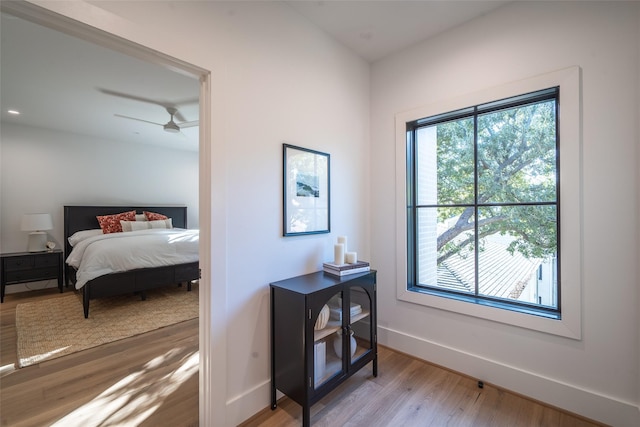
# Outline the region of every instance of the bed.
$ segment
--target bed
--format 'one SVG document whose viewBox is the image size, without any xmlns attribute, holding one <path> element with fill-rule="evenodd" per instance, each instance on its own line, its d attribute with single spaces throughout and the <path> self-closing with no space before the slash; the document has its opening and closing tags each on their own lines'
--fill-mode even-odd
<svg viewBox="0 0 640 427">
<path fill-rule="evenodd" d="M 97 217 L 107 215 L 112 215 L 135 210 L 138 215 L 144 212 L 151 212 L 165 216 L 171 219 L 172 227 L 178 229 L 187 229 L 187 208 L 183 206 L 64 206 L 65 277 L 66 286 L 72 285 L 83 292 L 83 301 L 84 317 L 88 319 L 90 301 L 92 299 L 129 293 L 138 293 L 144 301 L 145 291 L 174 284 L 178 285 L 187 284 L 187 291 L 191 291 L 191 282 L 198 279 L 200 274 L 196 248 L 195 259 L 170 265 L 164 265 L 153 267 L 132 268 L 128 270 L 109 273 L 87 280 L 81 277 L 82 273 L 78 268 L 66 263 L 72 253 L 73 248 L 68 239 L 80 231 L 101 229 Z M 151 233 L 152 229 L 133 233 L 115 233 L 113 234 L 127 235 Z M 115 235 L 106 234 L 102 236 L 90 237 L 90 239 L 106 239 Z M 197 233 L 197 230 L 183 230 L 187 232 Z M 160 230 L 167 233 L 171 230 Z"/>
</svg>

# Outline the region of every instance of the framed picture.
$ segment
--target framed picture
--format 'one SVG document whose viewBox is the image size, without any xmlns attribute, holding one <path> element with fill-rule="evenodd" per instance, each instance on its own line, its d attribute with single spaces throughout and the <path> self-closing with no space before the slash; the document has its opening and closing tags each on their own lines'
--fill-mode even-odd
<svg viewBox="0 0 640 427">
<path fill-rule="evenodd" d="M 287 144 L 283 144 L 283 235 L 288 236 L 326 233 L 330 233 L 330 154 Z"/>
</svg>

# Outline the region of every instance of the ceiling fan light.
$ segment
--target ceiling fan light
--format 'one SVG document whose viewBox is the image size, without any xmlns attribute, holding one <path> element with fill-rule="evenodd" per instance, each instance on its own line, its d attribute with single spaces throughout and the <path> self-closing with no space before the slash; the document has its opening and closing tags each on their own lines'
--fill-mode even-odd
<svg viewBox="0 0 640 427">
<path fill-rule="evenodd" d="M 174 122 L 170 122 L 166 124 L 163 127 L 166 132 L 175 133 L 176 133 L 180 132 L 180 128 Z"/>
</svg>

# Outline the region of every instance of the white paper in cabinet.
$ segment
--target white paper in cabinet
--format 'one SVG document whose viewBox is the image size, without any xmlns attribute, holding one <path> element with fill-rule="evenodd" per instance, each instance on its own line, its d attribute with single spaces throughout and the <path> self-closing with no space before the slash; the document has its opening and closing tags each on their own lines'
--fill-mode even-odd
<svg viewBox="0 0 640 427">
<path fill-rule="evenodd" d="M 314 376 L 314 382 L 317 386 L 320 381 L 324 375 L 326 364 L 326 341 L 319 341 L 314 344 L 314 369 L 315 367 Z"/>
</svg>

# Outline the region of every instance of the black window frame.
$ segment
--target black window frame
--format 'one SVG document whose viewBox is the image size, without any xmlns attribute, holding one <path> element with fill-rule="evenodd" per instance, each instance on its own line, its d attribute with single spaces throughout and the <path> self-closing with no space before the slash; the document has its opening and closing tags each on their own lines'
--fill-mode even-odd
<svg viewBox="0 0 640 427">
<path fill-rule="evenodd" d="M 554 319 L 561 319 L 561 239 L 560 166 L 560 86 L 554 86 L 548 88 L 464 108 L 411 121 L 406 123 L 406 165 L 407 251 L 407 290 L 497 308 Z M 557 266 L 556 289 L 557 303 L 555 308 L 526 302 L 492 297 L 478 294 L 478 221 L 475 221 L 474 231 L 476 242 L 474 251 L 476 280 L 473 294 L 418 283 L 417 276 L 418 258 L 417 215 L 418 209 L 451 206 L 435 204 L 417 205 L 417 162 L 416 157 L 417 141 L 416 134 L 419 129 L 443 123 L 473 117 L 474 137 L 473 145 L 474 167 L 474 194 L 473 207 L 477 219 L 478 207 L 536 205 L 534 206 L 551 205 L 556 206 L 556 220 L 557 246 L 556 259 Z M 556 198 L 554 202 L 508 203 L 478 203 L 478 170 L 477 166 L 478 128 L 477 123 L 479 115 L 533 104 L 555 100 L 555 116 Z"/>
</svg>

